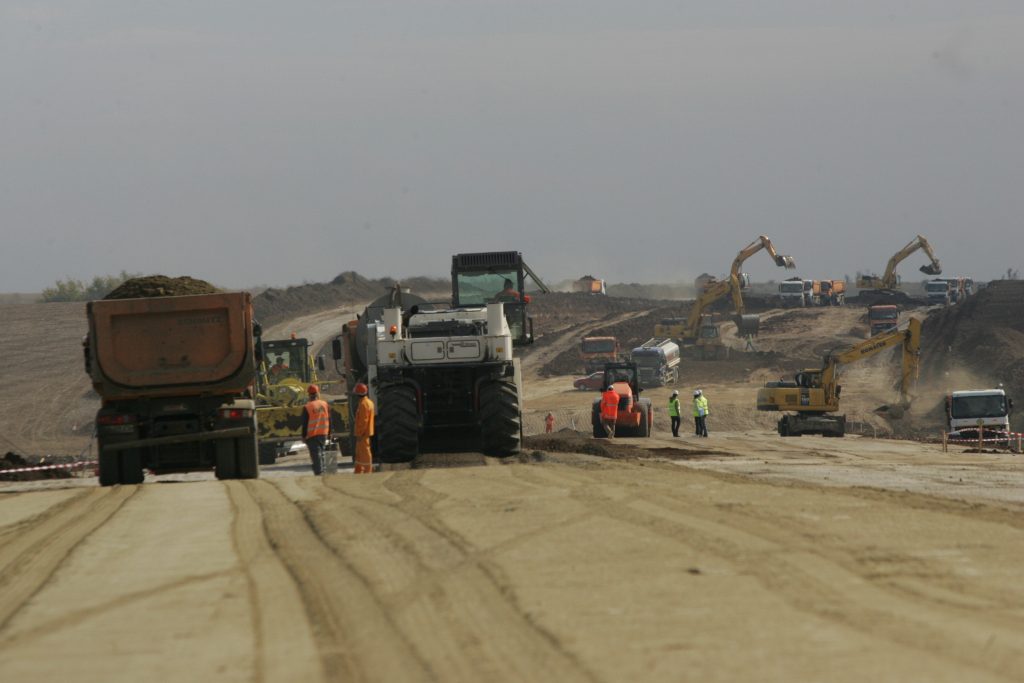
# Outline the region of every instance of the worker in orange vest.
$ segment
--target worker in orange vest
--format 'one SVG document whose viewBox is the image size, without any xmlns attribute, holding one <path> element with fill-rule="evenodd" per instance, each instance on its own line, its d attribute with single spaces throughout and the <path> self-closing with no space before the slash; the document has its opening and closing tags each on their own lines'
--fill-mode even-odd
<svg viewBox="0 0 1024 683">
<path fill-rule="evenodd" d="M 545 419 L 545 433 L 552 433 L 555 420 L 553 414 L 549 412 Z"/>
<path fill-rule="evenodd" d="M 306 445 L 312 462 L 312 468 L 315 475 L 323 474 L 323 455 L 330 432 L 330 411 L 327 402 L 320 398 L 318 385 L 310 384 L 307 390 L 309 398 L 302 415 L 302 439 Z"/>
<path fill-rule="evenodd" d="M 602 395 L 600 406 L 602 424 L 609 438 L 614 436 L 620 397 L 610 384 Z"/>
<path fill-rule="evenodd" d="M 371 440 L 375 432 L 375 407 L 372 401 L 368 396 L 368 386 L 363 383 L 357 383 L 353 390 L 358 402 L 355 417 L 354 431 L 355 439 L 354 472 L 358 474 L 363 473 L 372 473 L 373 469 L 372 459 Z"/>
</svg>

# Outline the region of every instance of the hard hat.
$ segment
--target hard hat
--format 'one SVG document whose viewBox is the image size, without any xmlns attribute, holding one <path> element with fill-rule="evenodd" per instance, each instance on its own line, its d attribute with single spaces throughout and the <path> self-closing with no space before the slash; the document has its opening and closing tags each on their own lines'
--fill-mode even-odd
<svg viewBox="0 0 1024 683">
<path fill-rule="evenodd" d="M 701 391 L 698 389 L 693 392 L 693 396 L 699 396 L 701 395 Z"/>
<path fill-rule="evenodd" d="M 360 382 L 356 384 L 354 388 L 353 393 L 358 396 L 364 396 L 368 395 L 368 388 L 366 384 Z"/>
<path fill-rule="evenodd" d="M 319 389 L 317 385 L 313 384 L 312 384 L 308 386 L 307 390 L 308 394 L 313 395 L 314 395 L 319 393 Z"/>
<path fill-rule="evenodd" d="M 679 393 L 679 391 L 677 390 L 673 390 L 671 394 L 671 396 L 677 396 Z"/>
<path fill-rule="evenodd" d="M 614 390 L 613 386 L 611 385 L 609 385 L 606 390 L 609 391 L 610 391 Z"/>
</svg>

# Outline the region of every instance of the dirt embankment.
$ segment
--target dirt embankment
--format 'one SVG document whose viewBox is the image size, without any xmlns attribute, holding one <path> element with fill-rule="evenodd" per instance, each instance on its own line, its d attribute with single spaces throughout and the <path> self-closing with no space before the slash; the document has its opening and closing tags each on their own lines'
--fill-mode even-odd
<svg viewBox="0 0 1024 683">
<path fill-rule="evenodd" d="M 370 280 L 350 270 L 340 274 L 328 283 L 314 283 L 280 289 L 276 288 L 267 289 L 253 299 L 256 318 L 264 325 L 272 325 L 293 318 L 349 304 L 371 301 L 386 293 L 398 281 L 389 277 Z M 444 279 L 421 277 L 413 277 L 400 280 L 402 286 L 425 298 L 435 296 L 450 297 L 450 282 Z"/>
</svg>

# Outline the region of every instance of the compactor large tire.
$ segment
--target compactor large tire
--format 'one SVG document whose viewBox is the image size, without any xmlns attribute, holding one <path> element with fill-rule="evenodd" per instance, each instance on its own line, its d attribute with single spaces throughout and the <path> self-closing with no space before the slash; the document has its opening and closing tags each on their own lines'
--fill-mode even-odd
<svg viewBox="0 0 1024 683">
<path fill-rule="evenodd" d="M 481 444 L 483 452 L 490 455 L 507 456 L 519 453 L 521 448 L 521 417 L 518 390 L 514 383 L 505 381 L 494 381 L 481 386 L 479 400 L 480 410 Z"/>
<path fill-rule="evenodd" d="M 637 437 L 650 437 L 651 406 L 645 403 L 640 403 L 638 406 L 640 414 L 640 423 L 637 429 Z"/>
<path fill-rule="evenodd" d="M 592 409 L 592 416 L 593 438 L 607 438 L 607 433 L 601 421 L 599 403 L 595 403 Z"/>
<path fill-rule="evenodd" d="M 378 395 L 379 407 L 376 436 L 376 458 L 383 463 L 400 463 L 413 461 L 419 450 L 419 417 L 415 392 L 412 387 L 401 385 L 383 388 Z"/>
</svg>

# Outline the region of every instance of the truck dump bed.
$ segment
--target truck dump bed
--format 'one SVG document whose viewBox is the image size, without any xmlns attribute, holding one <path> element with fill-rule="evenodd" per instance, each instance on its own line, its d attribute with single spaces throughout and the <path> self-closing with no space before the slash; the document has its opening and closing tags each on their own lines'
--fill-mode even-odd
<svg viewBox="0 0 1024 683">
<path fill-rule="evenodd" d="M 89 327 L 89 369 L 94 389 L 106 400 L 148 396 L 179 396 L 193 394 L 217 394 L 242 393 L 254 377 L 251 296 L 246 292 L 164 297 L 91 301 L 87 308 Z"/>
</svg>

